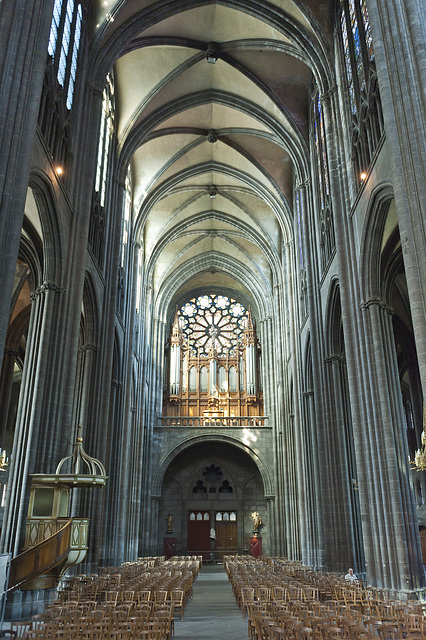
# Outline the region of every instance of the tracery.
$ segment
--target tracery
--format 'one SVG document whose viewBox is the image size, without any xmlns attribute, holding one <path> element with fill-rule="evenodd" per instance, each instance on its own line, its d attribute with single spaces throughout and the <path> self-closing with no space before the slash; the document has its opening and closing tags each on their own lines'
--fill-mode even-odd
<svg viewBox="0 0 426 640">
<path fill-rule="evenodd" d="M 340 35 L 343 59 L 345 82 L 351 113 L 351 140 L 355 179 L 358 184 L 362 183 L 384 131 L 380 96 L 375 66 L 373 46 L 366 0 L 345 0 L 341 3 L 340 14 Z"/>
<path fill-rule="evenodd" d="M 251 312 L 240 301 L 222 294 L 207 292 L 186 301 L 176 310 L 171 330 L 167 353 L 166 369 L 168 373 L 165 385 L 163 415 L 168 416 L 220 418 L 256 416 L 262 415 L 263 401 L 260 380 L 260 349 Z"/>
</svg>

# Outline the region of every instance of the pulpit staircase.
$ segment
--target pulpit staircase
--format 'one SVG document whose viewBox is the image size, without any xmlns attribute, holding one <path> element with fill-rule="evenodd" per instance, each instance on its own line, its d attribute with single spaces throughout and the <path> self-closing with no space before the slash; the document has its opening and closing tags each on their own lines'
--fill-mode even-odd
<svg viewBox="0 0 426 640">
<path fill-rule="evenodd" d="M 86 488 L 104 486 L 107 478 L 104 466 L 100 461 L 89 456 L 83 449 L 81 434 L 81 426 L 71 455 L 62 459 L 57 467 L 55 474 L 32 474 L 28 515 L 26 525 L 26 534 L 24 550 L 10 562 L 8 594 L 18 589 L 28 590 L 41 589 L 51 589 L 56 587 L 60 578 L 68 568 L 82 562 L 87 552 L 89 518 L 69 517 L 71 491 L 76 488 Z M 62 470 L 67 461 L 72 464 L 68 473 Z"/>
</svg>

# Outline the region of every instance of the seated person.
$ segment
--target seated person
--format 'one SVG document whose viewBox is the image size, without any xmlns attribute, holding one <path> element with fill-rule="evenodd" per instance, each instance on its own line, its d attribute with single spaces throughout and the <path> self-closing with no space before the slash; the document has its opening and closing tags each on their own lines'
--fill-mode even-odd
<svg viewBox="0 0 426 640">
<path fill-rule="evenodd" d="M 348 572 L 345 576 L 345 580 L 351 582 L 351 583 L 358 582 L 358 578 L 357 577 L 354 573 L 352 568 L 350 568 L 349 567 Z"/>
</svg>

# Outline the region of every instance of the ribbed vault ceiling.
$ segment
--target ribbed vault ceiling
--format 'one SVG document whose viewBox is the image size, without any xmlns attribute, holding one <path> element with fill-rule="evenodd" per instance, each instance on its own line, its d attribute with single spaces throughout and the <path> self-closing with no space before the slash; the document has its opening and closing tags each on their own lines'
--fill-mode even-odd
<svg viewBox="0 0 426 640">
<path fill-rule="evenodd" d="M 308 128 L 310 99 L 314 78 L 326 89 L 327 40 L 332 29 L 332 1 L 278 0 L 270 3 L 238 2 L 151 2 L 144 0 L 101 1 L 96 7 L 92 47 L 102 56 L 102 51 L 112 51 L 116 90 L 116 127 L 122 170 L 131 162 L 134 188 L 135 227 L 144 249 L 147 283 L 153 287 L 154 296 L 177 299 L 178 294 L 205 286 L 239 290 L 251 298 L 256 290 L 268 297 L 283 277 L 282 244 L 291 240 L 294 181 L 308 178 L 309 154 Z M 217 58 L 214 64 L 205 59 L 208 50 Z"/>
</svg>

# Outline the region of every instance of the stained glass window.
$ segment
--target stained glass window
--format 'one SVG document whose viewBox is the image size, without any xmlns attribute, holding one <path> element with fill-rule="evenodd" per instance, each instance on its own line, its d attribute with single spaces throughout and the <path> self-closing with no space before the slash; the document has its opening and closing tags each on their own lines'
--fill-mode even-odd
<svg viewBox="0 0 426 640">
<path fill-rule="evenodd" d="M 370 60 L 373 60 L 374 58 L 373 46 L 369 20 L 367 8 L 367 0 L 361 0 L 361 9 L 363 21 L 365 36 L 365 40 Z"/>
<path fill-rule="evenodd" d="M 247 320 L 248 312 L 242 304 L 233 299 L 222 295 L 204 294 L 187 302 L 178 310 L 180 326 L 193 355 L 208 356 L 210 351 L 214 347 L 219 355 L 224 356 L 229 349 L 229 356 L 235 355 L 236 351 L 242 342 L 243 335 Z"/>
<path fill-rule="evenodd" d="M 343 5 L 341 16 L 341 27 L 346 73 L 351 102 L 352 113 L 356 113 L 357 109 L 357 92 L 367 90 L 366 82 L 368 67 L 368 63 L 374 60 L 373 46 L 366 0 L 346 0 Z M 358 87 L 355 86 L 355 77 Z"/>
<path fill-rule="evenodd" d="M 301 215 L 300 200 L 300 193 L 298 190 L 296 193 L 296 211 L 298 227 L 299 250 L 300 266 L 302 268 L 304 267 L 303 246 L 303 231 Z"/>
<path fill-rule="evenodd" d="M 380 96 L 374 58 L 373 43 L 367 6 L 368 0 L 340 0 L 340 23 L 341 29 L 342 55 L 352 119 L 351 118 L 352 130 L 350 134 L 355 177 L 360 187 L 363 182 L 361 175 L 365 173 L 372 159 L 383 132 L 383 121 Z"/>
<path fill-rule="evenodd" d="M 329 173 L 323 109 L 323 107 L 318 90 L 314 95 L 313 104 L 313 127 L 316 159 L 317 165 L 317 189 L 319 205 L 320 246 L 321 260 L 322 267 L 325 268 L 332 256 L 335 246 L 330 194 Z M 304 274 L 303 262 L 301 262 L 301 285 L 304 286 Z M 300 233 L 300 215 L 299 210 L 297 211 Z M 298 203 L 296 199 L 296 205 L 298 208 Z"/>
<path fill-rule="evenodd" d="M 360 30 L 355 8 L 355 0 L 349 0 L 349 5 L 350 21 L 353 40 L 353 49 L 357 74 L 360 86 L 361 89 L 365 89 L 365 79 L 364 68 L 362 58 L 362 54 Z"/>
<path fill-rule="evenodd" d="M 56 49 L 57 40 L 60 21 L 61 16 L 62 0 L 55 0 L 49 40 L 48 48 L 48 52 L 50 56 L 54 57 Z"/>
<path fill-rule="evenodd" d="M 77 61 L 79 46 L 80 45 L 81 31 L 82 14 L 81 5 L 79 5 L 77 11 L 77 17 L 74 36 L 74 41 L 71 62 L 69 82 L 67 96 L 67 108 L 71 109 L 72 105 L 73 97 L 77 66 Z"/>
<path fill-rule="evenodd" d="M 126 256 L 129 237 L 130 218 L 132 206 L 132 185 L 131 168 L 129 164 L 126 174 L 124 194 L 124 200 L 122 224 L 121 239 L 122 244 L 121 251 L 121 267 L 125 267 Z"/>
<path fill-rule="evenodd" d="M 95 182 L 95 191 L 100 194 L 100 204 L 102 207 L 105 205 L 106 189 L 110 144 L 114 128 L 114 85 L 112 75 L 108 74 L 106 83 L 103 94 L 103 103 L 98 148 L 97 168 Z"/>
<path fill-rule="evenodd" d="M 321 209 L 324 209 L 327 203 L 330 194 L 328 170 L 328 165 L 323 115 L 321 100 L 319 94 L 314 101 L 314 119 L 313 123 L 314 129 L 315 148 L 316 152 L 318 169 L 318 174 L 319 192 L 321 204 Z"/>
<path fill-rule="evenodd" d="M 75 4 L 74 0 L 55 0 L 49 38 L 48 49 L 48 53 L 53 60 L 55 67 L 58 82 L 64 89 L 66 97 L 66 105 L 69 110 L 72 106 L 77 67 L 78 53 L 81 39 L 82 21 L 82 9 L 81 4 Z"/>
</svg>

